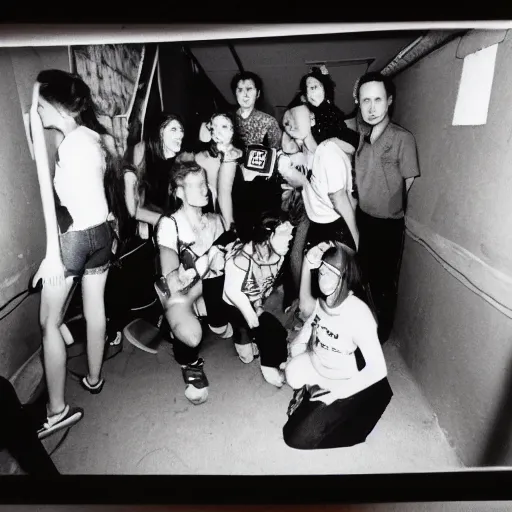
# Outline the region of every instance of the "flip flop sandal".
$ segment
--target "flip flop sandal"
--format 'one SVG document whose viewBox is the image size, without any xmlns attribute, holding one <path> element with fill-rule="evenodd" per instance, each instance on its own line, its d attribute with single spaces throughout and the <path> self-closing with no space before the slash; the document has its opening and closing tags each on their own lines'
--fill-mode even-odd
<svg viewBox="0 0 512 512">
<path fill-rule="evenodd" d="M 94 386 L 90 384 L 87 378 L 87 376 L 84 376 L 80 381 L 81 386 L 92 394 L 98 394 L 101 392 L 105 382 L 105 379 L 103 378 L 95 385 Z"/>
<path fill-rule="evenodd" d="M 63 411 L 57 415 L 48 416 L 46 421 L 41 428 L 37 431 L 38 437 L 41 440 L 65 428 L 71 427 L 83 418 L 84 412 L 82 408 L 76 407 L 71 408 L 67 404 Z"/>
</svg>

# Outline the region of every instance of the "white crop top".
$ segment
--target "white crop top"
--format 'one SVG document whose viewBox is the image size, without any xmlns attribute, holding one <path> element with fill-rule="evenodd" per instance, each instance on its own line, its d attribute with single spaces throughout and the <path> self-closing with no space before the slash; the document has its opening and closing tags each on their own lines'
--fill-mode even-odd
<svg viewBox="0 0 512 512">
<path fill-rule="evenodd" d="M 103 223 L 107 220 L 109 210 L 104 187 L 104 175 L 106 166 L 105 151 L 102 146 L 100 135 L 84 126 L 79 126 L 65 137 L 59 147 L 55 168 L 54 187 L 62 206 L 67 209 L 73 220 L 69 231 L 84 230 Z"/>
</svg>

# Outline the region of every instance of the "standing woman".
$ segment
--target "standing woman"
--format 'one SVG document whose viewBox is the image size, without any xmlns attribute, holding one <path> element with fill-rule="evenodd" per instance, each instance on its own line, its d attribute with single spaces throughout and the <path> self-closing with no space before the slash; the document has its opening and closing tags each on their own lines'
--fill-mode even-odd
<svg viewBox="0 0 512 512">
<path fill-rule="evenodd" d="M 234 130 L 234 125 L 230 115 L 226 113 L 215 113 L 208 122 L 203 124 L 200 131 L 200 141 L 208 144 L 208 148 L 195 154 L 195 160 L 206 172 L 208 184 L 213 200 L 213 209 L 221 214 L 226 229 L 230 229 L 234 222 L 232 193 L 233 183 L 237 168 L 237 162 L 242 158 L 241 142 L 237 140 Z"/>
<path fill-rule="evenodd" d="M 76 280 L 81 279 L 84 312 L 87 328 L 87 355 L 89 372 L 81 379 L 81 385 L 94 395 L 101 391 L 105 382 L 101 375 L 105 339 L 106 323 L 104 297 L 105 285 L 112 254 L 113 233 L 108 220 L 109 208 L 105 187 L 105 178 L 109 156 L 104 144 L 105 129 L 96 118 L 89 88 L 78 76 L 59 70 L 47 70 L 39 73 L 34 89 L 30 118 L 47 237 L 46 254 L 33 279 L 33 285 L 42 282 L 40 317 L 43 339 L 44 370 L 48 389 L 47 420 L 39 431 L 39 436 L 44 437 L 81 419 L 83 412 L 80 408 L 71 409 L 65 400 L 66 348 L 61 329 L 63 317 L 73 284 Z M 52 182 L 45 145 L 43 128 L 58 129 L 64 136 L 57 153 L 54 178 Z"/>
</svg>

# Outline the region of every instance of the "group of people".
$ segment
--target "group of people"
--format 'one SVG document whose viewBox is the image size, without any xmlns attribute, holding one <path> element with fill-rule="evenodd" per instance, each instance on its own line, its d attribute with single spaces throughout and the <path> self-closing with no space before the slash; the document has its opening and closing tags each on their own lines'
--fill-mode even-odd
<svg viewBox="0 0 512 512">
<path fill-rule="evenodd" d="M 80 280 L 87 331 L 88 374 L 80 380 L 85 391 L 98 394 L 106 383 L 101 371 L 106 343 L 119 343 L 121 332 L 106 342 L 107 322 L 113 320 L 104 296 L 110 264 L 129 240 L 145 239 L 155 249 L 156 277 L 152 284 L 161 302 L 176 361 L 181 366 L 187 399 L 197 405 L 207 401 L 209 385 L 199 347 L 207 329 L 217 336 L 232 339 L 238 357 L 246 365 L 258 358 L 262 376 L 271 386 L 282 387 L 285 383 L 295 389 L 282 435 L 288 446 L 304 449 L 350 446 L 363 442 L 379 420 L 392 397 L 382 346 L 391 333 L 403 241 L 406 195 L 419 172 L 415 141 L 411 133 L 389 120 L 395 94 L 391 80 L 378 73 L 367 73 L 359 79 L 353 93 L 358 112 L 349 118 L 335 105 L 333 81 L 324 65 L 305 74 L 281 122 L 256 107 L 262 95 L 262 81 L 255 73 L 243 71 L 232 78 L 232 90 L 238 104 L 234 112 L 216 112 L 201 125 L 194 150 L 182 151 L 185 125 L 178 116 L 165 114 L 148 122 L 147 138 L 129 150 L 123 160 L 112 158 L 112 139 L 96 119 L 89 89 L 80 77 L 58 70 L 41 71 L 35 84 L 30 120 L 47 236 L 46 255 L 33 280 L 42 282 L 41 313 L 44 365 L 49 398 L 46 420 L 39 431 L 40 438 L 81 419 L 83 410 L 65 402 L 66 346 L 73 341 L 62 319 L 74 285 Z M 290 333 L 266 306 L 267 299 L 279 285 L 284 289 L 283 311 L 294 311 L 295 324 Z M 52 182 L 44 140 L 44 129 L 56 128 L 62 135 Z"/>
</svg>

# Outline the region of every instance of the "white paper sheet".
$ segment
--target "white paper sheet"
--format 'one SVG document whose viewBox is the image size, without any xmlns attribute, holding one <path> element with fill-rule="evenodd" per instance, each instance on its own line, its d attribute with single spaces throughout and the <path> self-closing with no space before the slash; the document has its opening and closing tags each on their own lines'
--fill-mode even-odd
<svg viewBox="0 0 512 512">
<path fill-rule="evenodd" d="M 458 95 L 453 118 L 452 125 L 464 126 L 470 126 L 485 125 L 487 121 L 488 111 L 492 87 L 498 44 L 495 44 L 465 57 L 464 60 Z"/>
</svg>

